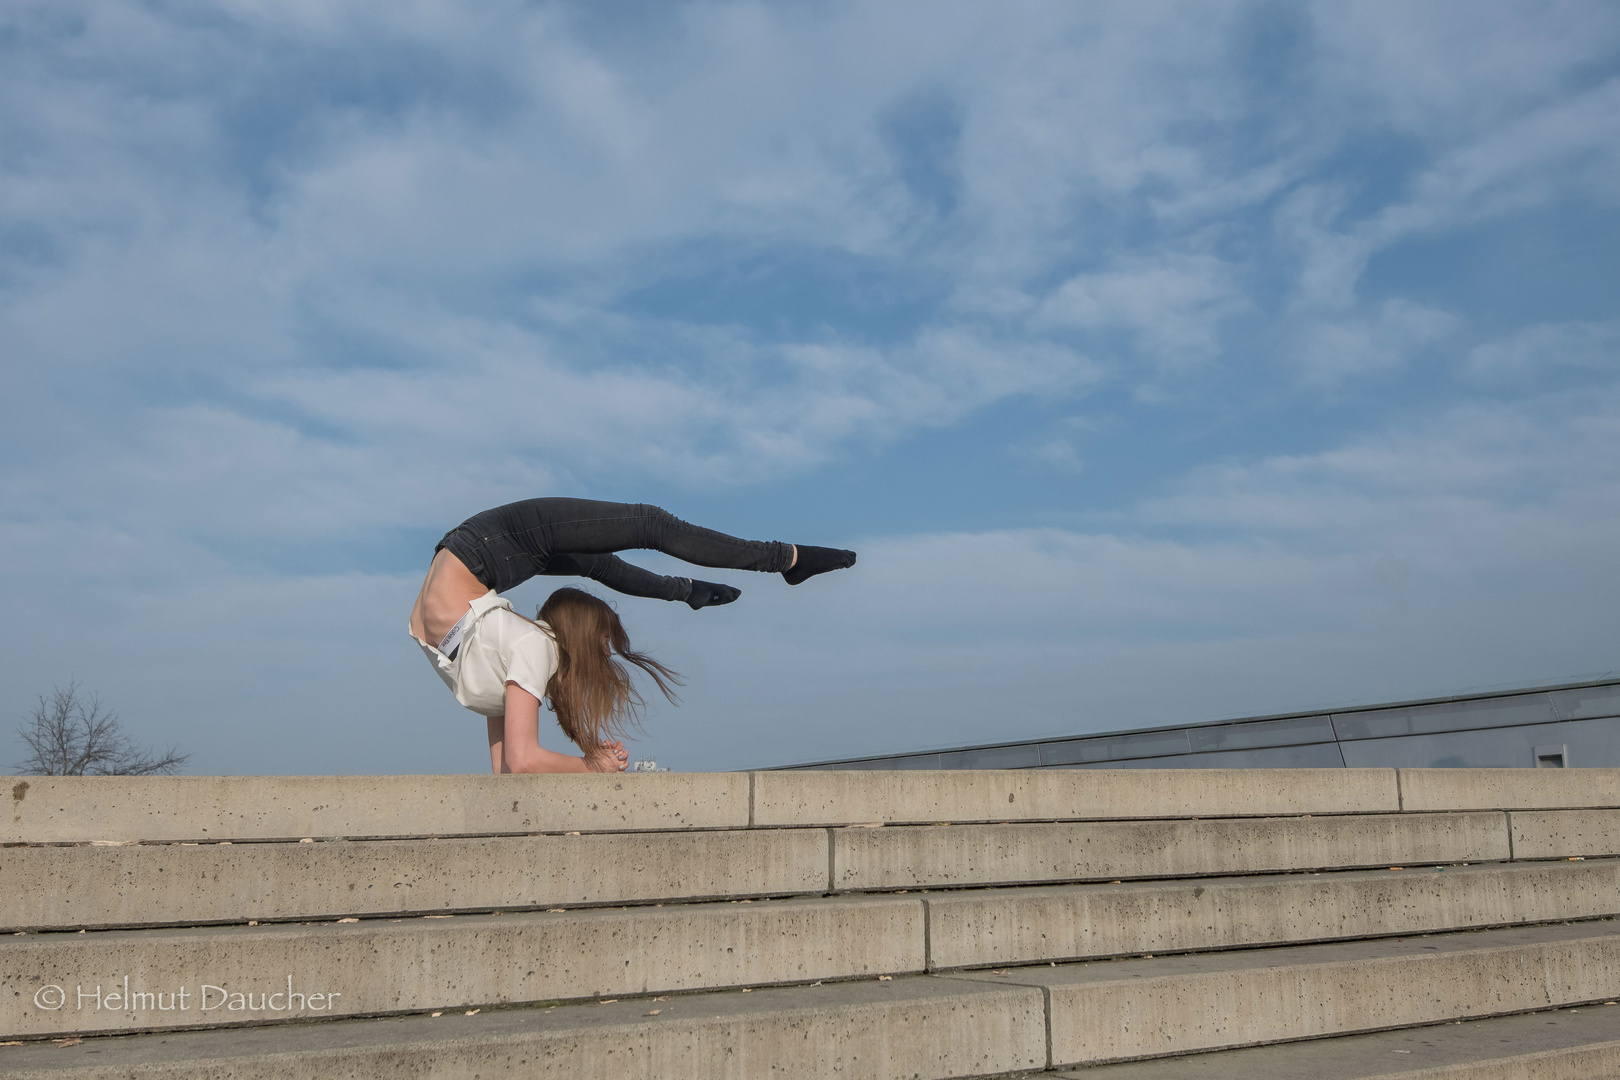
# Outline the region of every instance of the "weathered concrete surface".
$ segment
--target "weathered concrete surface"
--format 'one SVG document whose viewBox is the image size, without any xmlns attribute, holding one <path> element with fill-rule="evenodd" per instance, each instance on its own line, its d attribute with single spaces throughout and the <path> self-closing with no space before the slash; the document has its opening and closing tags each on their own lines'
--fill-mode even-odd
<svg viewBox="0 0 1620 1080">
<path fill-rule="evenodd" d="M 1509 815 L 1516 858 L 1527 859 L 1603 856 L 1620 854 L 1620 810 L 1569 810 L 1565 811 L 1515 811 Z"/>
<path fill-rule="evenodd" d="M 1600 1005 L 1297 1043 L 1216 1052 L 1194 1056 L 1124 1063 L 1045 1075 L 1064 1080 L 1299 1080 L 1302 1076 L 1315 1080 L 1597 1080 L 1620 1075 L 1620 1007 Z"/>
<path fill-rule="evenodd" d="M 747 774 L 625 774 L 610 776 L 183 777 L 11 777 L 0 842 L 348 838 L 687 828 L 736 828 L 749 824 Z M 1620 807 L 1620 769 L 1464 769 L 1400 770 L 1400 796 L 1392 769 L 1250 770 L 1033 770 L 849 772 L 791 771 L 754 773 L 753 825 L 969 822 L 1358 813 L 1416 810 Z"/>
<path fill-rule="evenodd" d="M 0 848 L 0 930 L 166 925 L 614 903 L 826 892 L 828 879 L 828 839 L 825 829 L 618 833 L 557 836 L 296 843 L 169 844 L 123 847 L 51 846 Z"/>
<path fill-rule="evenodd" d="M 754 825 L 974 822 L 1045 820 L 1388 812 L 1399 809 L 1394 769 L 1088 770 L 776 771 L 755 773 Z"/>
<path fill-rule="evenodd" d="M 283 1080 L 288 1076 L 394 1080 L 527 1080 L 746 1080 L 769 1075 L 869 1078 L 976 1076 L 1040 1068 L 1047 1062 L 1041 992 L 1025 987 L 992 987 L 922 978 L 714 994 L 546 1009 L 520 1009 L 321 1024 L 98 1039 L 62 1049 L 50 1043 L 0 1048 L 0 1071 L 10 1077 L 85 1080 L 158 1076 L 180 1080 Z"/>
<path fill-rule="evenodd" d="M 312 1016 L 326 1017 L 738 986 L 923 971 L 925 954 L 923 908 L 916 898 L 741 902 L 486 916 L 183 930 L 113 931 L 0 938 L 0 1037 L 126 1030 Z M 160 1000 L 118 1001 L 108 1009 L 105 994 L 128 977 L 130 992 L 193 992 L 189 1008 L 173 997 L 166 1012 Z M 217 1004 L 204 1012 L 198 997 L 204 984 L 246 994 L 237 1010 Z M 289 977 L 296 992 L 340 993 L 337 1001 L 278 1003 L 267 995 L 286 990 Z M 44 985 L 64 988 L 68 1004 L 53 1010 L 35 996 Z M 80 1006 L 79 987 L 91 994 L 99 984 L 104 1008 Z"/>
<path fill-rule="evenodd" d="M 1445 931 L 1620 914 L 1620 861 L 1411 869 L 1157 883 L 980 890 L 927 895 L 931 969 L 984 966 Z"/>
<path fill-rule="evenodd" d="M 748 780 L 746 774 L 627 774 L 248 777 L 8 777 L 9 798 L 0 802 L 0 842 L 51 843 L 105 840 L 134 841 L 275 839 L 526 834 L 545 832 L 742 827 L 748 825 Z"/>
<path fill-rule="evenodd" d="M 1620 768 L 1527 769 L 1523 768 L 1466 769 L 1399 769 L 1402 810 L 1431 811 L 1485 809 L 1543 809 L 1601 807 L 1620 807 Z"/>
<path fill-rule="evenodd" d="M 838 829 L 833 832 L 833 885 L 838 890 L 873 890 L 917 887 L 1236 874 L 1299 869 L 1324 869 L 1508 859 L 1508 836 L 1505 814 L 1482 812 L 1444 815 L 1353 815 L 1316 817 L 948 826 L 944 825 Z"/>
<path fill-rule="evenodd" d="M 1474 933 L 1020 969 L 1005 973 L 975 972 L 944 977 L 1045 987 L 1049 993 L 1052 1055 L 1056 1065 L 1072 1065 L 1433 1023 L 1610 999 L 1620 990 L 1620 924 L 1604 922 L 1484 931 Z"/>
</svg>

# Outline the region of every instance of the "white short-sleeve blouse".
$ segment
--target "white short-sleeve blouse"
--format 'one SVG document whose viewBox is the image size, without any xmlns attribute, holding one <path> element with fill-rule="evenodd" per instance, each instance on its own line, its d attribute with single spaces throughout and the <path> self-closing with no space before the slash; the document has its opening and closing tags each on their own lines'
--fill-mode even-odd
<svg viewBox="0 0 1620 1080">
<path fill-rule="evenodd" d="M 505 714 L 505 685 L 513 682 L 537 698 L 545 698 L 547 685 L 558 666 L 558 648 L 548 628 L 517 615 L 510 603 L 491 591 L 469 602 L 472 618 L 453 660 L 412 634 L 459 703 L 476 713 L 491 717 Z"/>
</svg>

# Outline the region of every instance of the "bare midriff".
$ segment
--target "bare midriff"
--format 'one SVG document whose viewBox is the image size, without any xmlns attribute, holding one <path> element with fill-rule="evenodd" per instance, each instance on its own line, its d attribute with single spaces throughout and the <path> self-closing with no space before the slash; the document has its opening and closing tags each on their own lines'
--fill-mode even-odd
<svg viewBox="0 0 1620 1080">
<path fill-rule="evenodd" d="M 419 639 L 431 645 L 437 645 L 467 611 L 469 602 L 489 591 L 449 549 L 440 549 L 433 559 L 410 616 L 410 631 Z"/>
</svg>

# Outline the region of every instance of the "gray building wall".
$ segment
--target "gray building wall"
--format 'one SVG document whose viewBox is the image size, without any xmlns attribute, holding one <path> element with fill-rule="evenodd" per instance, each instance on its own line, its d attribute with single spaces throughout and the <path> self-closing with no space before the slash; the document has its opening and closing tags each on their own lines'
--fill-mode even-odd
<svg viewBox="0 0 1620 1080">
<path fill-rule="evenodd" d="M 1620 679 L 1330 711 L 1239 719 L 1200 724 L 819 762 L 784 767 L 794 769 L 1153 768 L 1354 767 L 1539 767 L 1620 766 Z"/>
</svg>

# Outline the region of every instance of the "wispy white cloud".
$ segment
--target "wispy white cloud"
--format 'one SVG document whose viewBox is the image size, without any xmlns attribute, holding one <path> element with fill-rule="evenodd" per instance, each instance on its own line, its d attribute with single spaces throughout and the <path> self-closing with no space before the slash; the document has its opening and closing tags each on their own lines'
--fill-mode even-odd
<svg viewBox="0 0 1620 1080">
<path fill-rule="evenodd" d="M 738 762 L 803 760 L 1260 713 L 1596 675 L 1620 669 L 1614 646 L 1616 584 L 1606 569 L 1620 516 L 1620 436 L 1613 386 L 1603 396 L 1553 395 L 1519 404 L 1456 409 L 1419 428 L 1386 430 L 1315 455 L 1236 464 L 1194 472 L 1174 497 L 1151 500 L 1097 529 L 1034 529 L 879 538 L 867 544 L 855 575 L 825 583 L 833 598 L 804 608 L 800 597 L 755 596 L 773 630 L 817 657 L 810 673 L 771 661 L 739 639 L 722 638 L 744 656 L 725 661 L 725 674 L 745 685 L 703 685 L 705 701 L 762 696 L 751 662 L 788 683 L 785 699 L 809 702 L 794 718 L 835 729 L 836 739 L 739 728 Z M 833 689 L 818 685 L 813 671 L 843 672 Z"/>
<path fill-rule="evenodd" d="M 141 637 L 143 608 L 201 649 L 252 609 L 255 629 L 210 693 L 293 701 L 279 681 L 301 663 L 335 685 L 341 672 L 277 637 L 319 599 L 382 619 L 401 578 L 321 572 L 322 556 L 351 567 L 489 503 L 550 491 L 741 490 L 766 505 L 792 480 L 944 431 L 973 434 L 990 460 L 1040 463 L 1065 483 L 1094 482 L 1111 444 L 1071 419 L 1099 395 L 1143 445 L 1186 445 L 1187 431 L 1278 426 L 1210 450 L 1214 465 L 1168 455 L 1106 519 L 1041 531 L 1028 521 L 1085 520 L 1066 487 L 1024 496 L 1008 526 L 868 536 L 860 583 L 764 600 L 718 660 L 742 690 L 705 699 L 729 725 L 755 704 L 849 713 L 860 694 L 964 726 L 1013 680 L 1034 715 L 1061 718 L 1071 671 L 1082 671 L 1114 715 L 1149 720 L 1119 687 L 1168 663 L 1231 672 L 1226 703 L 1290 704 L 1252 691 L 1268 657 L 1292 656 L 1295 690 L 1336 685 L 1321 658 L 1362 649 L 1397 592 L 1447 618 L 1499 622 L 1526 589 L 1552 590 L 1588 631 L 1603 624 L 1569 575 L 1600 575 L 1596 538 L 1612 526 L 1614 312 L 1534 314 L 1511 325 L 1470 298 L 1374 288 L 1367 268 L 1410 245 L 1545 211 L 1614 212 L 1620 19 L 1611 5 L 1253 5 L 681 4 L 609 20 L 593 5 L 452 2 L 171 5 L 22 0 L 0 14 L 0 324 L 6 392 L 0 399 L 0 527 L 29 570 L 4 586 L 27 625 L 54 624 L 30 665 L 73 654 L 139 682 L 162 651 L 122 664 L 116 641 Z M 844 691 L 790 673 L 773 693 L 785 641 L 852 675 Z M 1440 681 L 1476 679 L 1464 649 L 1430 643 Z M 1391 685 L 1424 690 L 1415 663 L 1388 659 Z M 1475 630 L 1480 656 L 1505 657 L 1509 638 Z M 1318 433 L 1288 420 L 1292 409 L 1333 417 Z M 837 646 L 840 618 L 872 628 Z M 95 603 L 106 619 L 60 615 Z"/>
<path fill-rule="evenodd" d="M 1248 310 L 1236 280 L 1236 269 L 1209 255 L 1171 255 L 1150 259 L 1135 257 L 1105 272 L 1079 275 L 1064 283 L 1047 298 L 1036 318 L 1038 323 L 1094 331 L 1118 330 L 1128 336 L 1126 351 L 1144 363 L 1172 370 L 1211 360 L 1221 352 L 1221 324 Z"/>
<path fill-rule="evenodd" d="M 1462 320 L 1451 313 L 1397 298 L 1386 301 L 1367 312 L 1333 321 L 1322 320 L 1311 327 L 1295 358 L 1302 379 L 1311 384 L 1332 387 L 1354 377 L 1388 372 L 1406 365 L 1423 351 L 1442 342 L 1460 329 Z"/>
<path fill-rule="evenodd" d="M 1519 382 L 1564 366 L 1611 371 L 1620 370 L 1620 322 L 1535 323 L 1503 339 L 1489 341 L 1471 349 L 1464 368 L 1470 376 L 1487 383 Z"/>
</svg>

